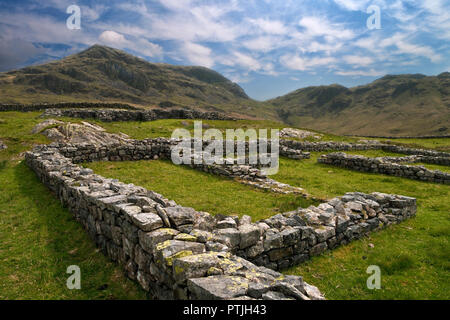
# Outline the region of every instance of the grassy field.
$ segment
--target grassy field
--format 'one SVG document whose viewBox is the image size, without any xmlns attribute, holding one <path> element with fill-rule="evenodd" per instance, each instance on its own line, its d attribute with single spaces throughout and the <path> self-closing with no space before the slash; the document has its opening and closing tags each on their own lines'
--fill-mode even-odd
<svg viewBox="0 0 450 320">
<path fill-rule="evenodd" d="M 313 153 L 311 159 L 299 161 L 281 158 L 280 171 L 274 178 L 280 181 L 305 188 L 310 194 L 321 197 L 333 197 L 352 191 L 372 192 L 377 191 L 407 195 L 418 198 L 418 212 L 417 217 L 325 254 L 297 267 L 286 270 L 285 274 L 299 274 L 323 291 L 328 299 L 450 299 L 450 252 L 449 248 L 450 230 L 450 186 L 422 182 L 395 177 L 357 172 L 319 164 L 315 161 L 321 153 Z M 0 113 L 0 138 L 9 148 L 0 152 L 0 262 L 0 299 L 145 299 L 146 295 L 135 283 L 125 278 L 120 268 L 110 262 L 97 250 L 82 228 L 20 160 L 20 154 L 35 144 L 48 142 L 41 135 L 30 135 L 31 128 L 39 121 L 37 113 L 9 113 Z M 182 204 L 213 213 L 251 215 L 255 220 L 300 206 L 309 206 L 310 202 L 300 198 L 263 192 L 224 178 L 212 176 L 184 167 L 175 166 L 166 161 L 94 163 L 87 165 L 100 174 L 153 189 Z M 168 136 L 173 128 L 182 125 L 183 120 L 163 120 L 146 123 L 101 123 L 110 131 L 127 133 L 134 138 Z M 382 272 L 382 289 L 374 291 L 366 289 L 366 268 L 371 264 L 379 265 Z M 67 277 L 66 268 L 73 264 L 81 266 L 83 290 L 68 290 L 65 285 Z M 230 128 L 243 125 L 252 126 L 252 122 L 207 121 L 211 127 Z M 356 152 L 368 156 L 394 155 L 378 151 Z M 263 127 L 271 124 L 257 122 L 256 126 Z"/>
<path fill-rule="evenodd" d="M 176 166 L 167 160 L 157 161 L 115 162 L 99 162 L 84 164 L 95 172 L 106 177 L 116 178 L 126 183 L 133 183 L 162 194 L 168 198 L 173 199 L 179 204 L 215 214 L 236 215 L 241 216 L 245 214 L 252 216 L 253 221 L 267 218 L 275 214 L 296 209 L 300 206 L 307 207 L 316 203 L 300 196 L 275 194 L 244 185 L 227 178 L 208 174 L 185 166 Z"/>
<path fill-rule="evenodd" d="M 316 285 L 331 299 L 448 299 L 450 290 L 450 251 L 449 247 L 450 231 L 450 186 L 429 183 L 389 176 L 357 172 L 316 163 L 316 159 L 319 153 L 313 153 L 311 160 L 299 161 L 285 159 L 281 160 L 281 171 L 274 178 L 280 181 L 305 187 L 310 193 L 317 196 L 332 197 L 352 191 L 371 192 L 375 191 L 405 195 L 417 198 L 418 206 L 417 217 L 373 234 L 368 237 L 314 258 L 305 264 L 288 270 L 285 272 L 302 275 L 305 279 Z M 366 280 L 368 276 L 365 272 L 369 265 L 379 265 L 382 273 L 382 289 L 373 291 L 366 288 Z M 373 249 L 368 244 L 374 244 Z M 370 151 L 372 157 L 374 152 Z"/>
</svg>

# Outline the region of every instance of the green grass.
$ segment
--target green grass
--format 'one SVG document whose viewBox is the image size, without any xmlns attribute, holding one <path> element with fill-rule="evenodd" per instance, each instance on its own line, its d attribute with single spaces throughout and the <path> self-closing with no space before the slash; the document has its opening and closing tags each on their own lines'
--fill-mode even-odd
<svg viewBox="0 0 450 320">
<path fill-rule="evenodd" d="M 125 277 L 120 267 L 111 262 L 99 252 L 80 224 L 74 220 L 72 216 L 37 178 L 33 172 L 22 162 L 18 164 L 8 163 L 0 169 L 0 238 L 0 299 L 145 299 L 147 294 L 135 283 Z M 67 279 L 70 275 L 65 273 L 69 265 L 79 265 L 81 272 L 81 290 L 69 290 L 66 286 Z"/>
<path fill-rule="evenodd" d="M 166 160 L 156 161 L 110 162 L 99 162 L 84 164 L 95 172 L 106 177 L 116 178 L 126 183 L 133 183 L 162 194 L 166 197 L 174 200 L 181 205 L 195 208 L 196 210 L 209 212 L 215 214 L 236 215 L 241 216 L 245 214 L 252 216 L 254 221 L 267 218 L 278 213 L 293 210 L 301 206 L 308 206 L 315 203 L 298 195 L 283 195 L 260 190 L 253 187 L 244 185 L 227 178 L 208 174 L 185 166 L 177 166 Z"/>
<path fill-rule="evenodd" d="M 328 252 L 300 266 L 286 270 L 285 274 L 300 274 L 310 283 L 316 285 L 330 299 L 449 299 L 450 286 L 449 271 L 450 252 L 449 248 L 450 228 L 450 187 L 384 175 L 364 173 L 318 164 L 316 160 L 321 153 L 312 153 L 312 159 L 299 161 L 281 158 L 280 172 L 272 178 L 306 189 L 313 196 L 329 198 L 353 191 L 371 192 L 375 191 L 407 195 L 418 198 L 418 217 L 373 234 L 368 237 Z M 33 126 L 40 121 L 37 113 L 4 112 L 0 116 L 0 140 L 5 141 L 9 148 L 0 152 L 0 271 L 0 299 L 145 299 L 146 295 L 136 284 L 123 276 L 121 269 L 98 252 L 82 227 L 23 163 L 19 161 L 20 153 L 31 148 L 33 144 L 48 142 L 43 136 L 29 133 Z M 88 163 L 98 173 L 155 190 L 183 205 L 214 213 L 237 214 L 251 214 L 255 220 L 302 205 L 307 207 L 310 203 L 301 198 L 264 192 L 221 177 L 212 176 L 186 167 L 178 167 L 166 161 Z M 97 123 L 114 132 L 124 132 L 135 138 L 169 136 L 173 128 L 183 126 L 183 120 L 162 120 L 148 123 Z M 381 267 L 382 274 L 382 289 L 374 291 L 366 289 L 366 268 L 373 263 Z M 68 290 L 65 285 L 67 277 L 66 268 L 73 264 L 81 266 L 82 290 Z M 232 128 L 244 125 L 248 127 L 270 127 L 270 123 L 249 122 L 206 121 L 211 127 Z M 353 152 L 371 157 L 397 155 L 379 151 Z M 436 148 L 447 148 L 441 139 L 425 139 L 416 143 L 428 144 L 436 140 Z M 192 124 L 192 120 L 186 120 L 188 130 Z M 104 290 L 97 290 L 105 284 L 109 286 Z"/>
<path fill-rule="evenodd" d="M 449 267 L 450 206 L 448 201 L 450 194 L 450 186 L 427 183 L 394 177 L 356 172 L 319 164 L 315 161 L 321 153 L 312 153 L 312 159 L 299 161 L 281 158 L 280 171 L 274 178 L 280 181 L 306 188 L 312 195 L 329 198 L 353 191 L 370 192 L 377 191 L 412 196 L 418 199 L 418 217 L 373 234 L 368 237 L 324 254 L 300 266 L 289 269 L 284 273 L 302 275 L 308 282 L 318 286 L 329 299 L 449 299 Z M 165 161 L 143 161 L 119 163 L 94 163 L 87 165 L 98 173 L 156 190 L 184 205 L 214 213 L 239 214 L 249 214 L 256 220 L 276 212 L 290 209 L 282 206 L 277 197 L 269 193 L 263 193 L 261 198 L 258 190 L 250 190 L 225 179 L 204 174 L 185 167 L 175 166 Z M 366 280 L 369 275 L 365 273 L 368 266 L 373 264 L 380 266 L 382 273 L 382 289 L 373 291 L 366 288 Z M 371 157 L 396 155 L 395 154 L 372 150 L 356 153 Z M 270 205 L 280 210 L 267 210 Z M 374 248 L 369 248 L 369 243 L 374 244 Z"/>
<path fill-rule="evenodd" d="M 321 256 L 314 258 L 303 265 L 286 270 L 285 273 L 302 275 L 305 280 L 319 287 L 328 299 L 450 299 L 450 251 L 449 247 L 450 231 L 450 186 L 429 183 L 389 176 L 357 172 L 316 163 L 316 158 L 321 153 L 313 153 L 311 160 L 297 161 L 283 158 L 280 163 L 280 172 L 274 178 L 280 181 L 304 187 L 313 195 L 327 197 L 339 196 L 347 192 L 356 191 L 369 193 L 375 191 L 405 195 L 417 198 L 418 204 L 417 217 L 379 232 L 373 233 L 368 237 L 328 252 Z M 369 265 L 377 265 L 381 267 L 382 290 L 369 290 L 366 286 L 367 277 L 366 270 Z M 369 243 L 373 244 L 374 248 L 369 248 Z M 370 151 L 372 157 L 374 152 Z"/>
<path fill-rule="evenodd" d="M 38 116 L 43 112 L 18 113 L 20 112 L 0 112 L 0 139 L 9 147 L 5 150 L 0 151 L 0 160 L 7 160 L 16 159 L 20 153 L 31 149 L 33 145 L 41 144 L 50 142 L 44 135 L 33 135 L 31 132 L 32 128 L 37 124 L 44 120 Z"/>
</svg>

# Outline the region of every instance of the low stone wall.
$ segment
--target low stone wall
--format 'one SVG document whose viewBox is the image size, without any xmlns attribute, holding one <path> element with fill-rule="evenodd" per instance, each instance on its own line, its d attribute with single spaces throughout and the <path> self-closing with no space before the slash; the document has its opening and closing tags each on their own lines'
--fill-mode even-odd
<svg viewBox="0 0 450 320">
<path fill-rule="evenodd" d="M 354 151 L 373 150 L 377 150 L 381 149 L 383 145 L 379 144 L 351 143 L 328 141 L 311 142 L 307 141 L 288 140 L 282 139 L 280 141 L 280 145 L 288 148 L 293 150 L 313 152 L 327 151 L 331 150 L 344 151 Z"/>
<path fill-rule="evenodd" d="M 324 299 L 318 289 L 306 283 L 298 276 L 286 276 L 264 267 L 259 267 L 246 260 L 235 255 L 221 242 L 226 242 L 223 234 L 212 234 L 220 222 L 208 213 L 195 211 L 194 209 L 180 206 L 158 194 L 140 187 L 125 184 L 93 174 L 91 169 L 84 169 L 74 164 L 60 153 L 58 148 L 50 146 L 40 146 L 25 155 L 27 165 L 35 172 L 42 182 L 50 188 L 83 226 L 104 254 L 124 268 L 128 277 L 137 281 L 153 298 L 166 299 Z M 244 240 L 247 233 L 244 219 L 240 224 Z"/>
<path fill-rule="evenodd" d="M 128 110 L 106 109 L 47 109 L 42 116 L 45 117 L 66 117 L 86 119 L 95 119 L 107 122 L 116 121 L 152 121 L 160 119 L 192 119 L 215 120 L 234 120 L 236 119 L 217 112 L 203 112 L 194 110 L 180 109 L 173 109 L 165 110 L 161 109 L 141 110 Z"/>
<path fill-rule="evenodd" d="M 430 170 L 422 166 L 417 166 L 403 165 L 391 162 L 388 161 L 382 158 L 370 158 L 358 155 L 348 155 L 344 153 L 330 153 L 332 154 L 322 155 L 318 160 L 318 162 L 322 163 L 346 168 L 359 171 L 385 174 L 417 180 L 439 183 L 450 184 L 450 174 L 437 170 Z"/>
<path fill-rule="evenodd" d="M 443 157 L 450 158 L 450 153 L 442 152 L 433 150 L 421 149 L 411 148 L 400 146 L 389 144 L 387 145 L 382 145 L 382 150 L 390 152 L 403 154 L 414 155 L 420 155 L 428 157 Z"/>
<path fill-rule="evenodd" d="M 74 162 L 101 160 L 133 160 L 145 157 L 149 159 L 165 156 L 167 149 L 166 139 L 155 139 L 148 149 L 148 142 L 136 142 L 133 148 L 96 147 L 95 152 L 92 146 L 55 144 L 37 147 L 25 155 L 26 163 L 69 209 L 105 254 L 125 268 L 127 275 L 138 282 L 153 298 L 167 299 L 322 299 L 320 292 L 297 276 L 283 276 L 275 271 L 301 262 L 324 251 L 361 237 L 370 232 L 413 216 L 416 212 L 416 199 L 407 197 L 377 193 L 370 194 L 350 193 L 316 206 L 285 213 L 254 223 L 249 216 L 235 217 L 213 216 L 207 213 L 180 206 L 156 193 L 130 184 L 126 184 L 94 174 L 92 170 L 79 167 Z"/>
<path fill-rule="evenodd" d="M 281 269 L 298 264 L 307 260 L 312 256 L 318 255 L 329 249 L 333 249 L 340 245 L 346 244 L 391 224 L 400 222 L 416 214 L 416 200 L 409 197 L 379 193 L 366 194 L 354 192 L 330 200 L 317 206 L 312 206 L 306 209 L 300 208 L 294 211 L 276 215 L 270 218 L 256 223 L 256 227 L 262 230 L 263 236 L 259 239 L 253 238 L 252 246 L 240 247 L 236 254 L 249 260 L 258 265 L 263 265 L 272 269 Z M 226 229 L 218 232 L 229 235 L 238 233 L 231 230 Z M 241 234 L 240 243 L 250 243 L 247 238 L 243 239 Z"/>
<path fill-rule="evenodd" d="M 446 138 L 450 138 L 450 135 L 435 135 L 415 136 L 367 136 L 363 135 L 365 136 L 358 136 L 360 137 L 369 138 L 373 138 L 396 139 L 427 139 Z M 349 137 L 354 137 L 354 135 L 343 135 Z"/>
<path fill-rule="evenodd" d="M 62 155 L 72 159 L 74 163 L 90 162 L 95 161 L 130 161 L 160 159 L 171 159 L 171 148 L 181 140 L 162 138 L 154 138 L 156 139 L 134 140 L 130 139 L 122 143 L 103 145 L 54 143 L 52 145 L 60 151 Z M 247 184 L 262 189 L 284 194 L 291 193 L 301 194 L 307 196 L 306 192 L 302 188 L 290 186 L 268 178 L 261 170 L 263 166 L 259 164 L 255 165 L 248 164 L 248 158 L 245 164 L 237 164 L 235 159 L 233 163 L 227 162 L 220 164 L 207 164 L 203 161 L 197 163 L 193 161 L 196 155 L 193 151 L 191 157 L 192 160 L 189 166 L 195 169 L 209 173 L 228 177 L 236 179 L 241 183 Z M 224 146 L 223 151 L 226 152 L 225 145 L 227 141 L 223 141 Z M 248 155 L 248 142 L 245 146 Z M 209 142 L 204 141 L 204 148 Z"/>
<path fill-rule="evenodd" d="M 289 148 L 293 150 L 314 152 L 329 151 L 355 151 L 378 150 L 395 153 L 413 155 L 421 155 L 431 157 L 443 157 L 450 158 L 450 153 L 442 152 L 433 150 L 410 148 L 391 144 L 375 143 L 352 143 L 328 141 L 312 142 L 305 141 L 285 140 L 280 140 L 280 145 Z"/>
<path fill-rule="evenodd" d="M 139 108 L 134 107 L 130 105 L 121 103 L 100 103 L 84 102 L 80 103 L 74 102 L 69 102 L 65 103 L 61 103 L 27 104 L 0 104 L 0 111 L 17 111 L 26 112 L 39 111 L 54 108 L 54 109 L 71 108 L 103 108 L 118 109 L 139 110 Z"/>
<path fill-rule="evenodd" d="M 417 163 L 419 162 L 433 164 L 450 166 L 450 157 L 438 156 L 430 156 L 414 155 L 410 155 L 412 156 L 398 157 L 382 157 L 380 158 L 384 160 L 382 161 L 397 163 Z"/>
</svg>

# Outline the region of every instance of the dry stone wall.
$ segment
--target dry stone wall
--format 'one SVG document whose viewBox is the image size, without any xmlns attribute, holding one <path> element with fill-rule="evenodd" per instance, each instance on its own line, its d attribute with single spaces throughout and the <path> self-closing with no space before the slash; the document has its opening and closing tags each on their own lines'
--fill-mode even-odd
<svg viewBox="0 0 450 320">
<path fill-rule="evenodd" d="M 119 103 L 100 103 L 84 102 L 80 103 L 72 102 L 68 102 L 66 103 L 54 103 L 50 104 L 46 103 L 42 104 L 0 104 L 0 111 L 19 111 L 24 112 L 39 111 L 48 109 L 77 108 L 102 108 L 119 109 L 138 110 L 138 108 L 132 106 L 127 104 Z"/>
<path fill-rule="evenodd" d="M 83 161 L 152 159 L 167 156 L 169 146 L 166 138 L 142 141 L 120 147 L 54 144 L 35 148 L 25 156 L 26 162 L 44 184 L 48 186 L 83 226 L 101 251 L 124 268 L 128 277 L 137 281 L 154 298 L 165 299 L 324 299 L 318 289 L 297 276 L 284 276 L 275 271 L 301 262 L 314 255 L 361 237 L 370 232 L 414 216 L 416 212 L 416 199 L 408 197 L 378 193 L 368 194 L 350 193 L 319 205 L 282 214 L 254 223 L 249 216 L 237 217 L 213 216 L 208 213 L 181 206 L 157 193 L 143 188 L 102 177 L 76 164 Z"/>
<path fill-rule="evenodd" d="M 181 140 L 162 138 L 154 138 L 156 139 L 134 140 L 130 139 L 118 144 L 99 145 L 87 144 L 76 144 L 54 143 L 53 145 L 60 150 L 63 155 L 71 158 L 74 163 L 78 163 L 96 161 L 129 161 L 159 159 L 171 159 L 171 148 Z M 203 162 L 196 163 L 191 161 L 190 167 L 209 173 L 234 178 L 241 183 L 253 186 L 257 188 L 284 194 L 291 193 L 300 194 L 307 197 L 306 191 L 301 188 L 288 185 L 269 178 L 261 172 L 262 165 L 258 164 L 256 165 L 248 164 L 248 157 L 244 165 L 226 162 L 222 164 L 207 164 Z M 298 155 L 298 151 L 293 151 L 286 149 L 280 149 L 280 154 L 290 156 L 294 152 Z M 226 154 L 226 141 L 223 141 L 223 147 L 224 157 Z M 245 145 L 246 155 L 249 151 L 248 141 Z M 203 141 L 203 147 L 207 147 L 208 141 Z M 192 159 L 199 155 L 192 152 Z M 237 142 L 235 142 L 235 152 L 237 149 Z M 270 144 L 266 151 L 270 152 Z M 191 145 L 195 142 L 192 138 Z"/>
<path fill-rule="evenodd" d="M 332 154 L 322 155 L 318 160 L 318 162 L 322 163 L 346 168 L 359 171 L 385 174 L 412 179 L 446 184 L 450 184 L 450 174 L 439 170 L 431 170 L 421 166 L 404 165 L 392 162 L 389 158 L 370 158 L 358 155 L 348 155 L 344 153 L 330 153 Z"/>
<path fill-rule="evenodd" d="M 410 148 L 391 144 L 375 143 L 352 143 L 328 141 L 313 142 L 290 140 L 280 140 L 280 145 L 288 148 L 292 150 L 313 152 L 330 151 L 355 151 L 378 150 L 382 150 L 388 152 L 411 155 L 419 155 L 427 157 L 434 157 L 439 158 L 443 157 L 448 158 L 450 157 L 450 153 L 442 152 L 433 150 Z"/>
<path fill-rule="evenodd" d="M 231 248 L 226 247 L 223 234 L 215 235 L 214 230 L 219 222 L 210 214 L 181 206 L 157 193 L 129 184 L 125 184 L 93 174 L 92 170 L 81 168 L 60 153 L 58 148 L 51 146 L 38 146 L 31 152 L 26 153 L 26 163 L 35 172 L 42 182 L 51 189 L 84 227 L 103 253 L 123 267 L 128 277 L 137 281 L 153 298 L 168 299 L 324 299 L 317 288 L 306 283 L 299 276 L 286 276 L 267 268 L 258 266 L 233 254 Z"/>
<path fill-rule="evenodd" d="M 401 163 L 419 163 L 417 162 L 425 163 L 441 165 L 450 166 L 450 155 L 449 157 L 443 156 L 430 156 L 414 155 L 410 155 L 412 156 L 396 157 L 379 157 L 379 159 L 381 159 L 386 162 Z"/>
<path fill-rule="evenodd" d="M 116 121 L 152 121 L 160 119 L 192 119 L 215 120 L 234 120 L 236 119 L 217 112 L 203 112 L 195 110 L 181 109 L 173 109 L 165 110 L 161 109 L 141 110 L 128 110 L 106 109 L 47 109 L 42 116 L 45 117 L 66 117 L 86 119 L 95 119 L 107 122 Z"/>
</svg>

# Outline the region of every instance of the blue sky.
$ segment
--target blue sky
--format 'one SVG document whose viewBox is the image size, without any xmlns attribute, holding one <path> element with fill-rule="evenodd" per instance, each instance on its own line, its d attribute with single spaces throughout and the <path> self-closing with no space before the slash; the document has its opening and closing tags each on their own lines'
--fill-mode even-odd
<svg viewBox="0 0 450 320">
<path fill-rule="evenodd" d="M 415 73 L 433 75 L 450 70 L 450 1 L 440 0 L 372 0 L 322 0 L 317 1 L 289 0 L 232 0 L 210 1 L 184 0 L 121 1 L 79 0 L 1 0 L 0 5 L 0 72 L 31 64 L 40 63 L 75 53 L 96 43 L 122 49 L 149 61 L 186 65 L 200 65 L 214 69 L 242 86 L 251 97 L 260 100 L 275 97 L 305 86 L 338 83 L 349 87 L 367 83 L 386 74 Z M 67 7 L 74 4 L 81 8 L 81 30 L 70 30 L 66 27 Z M 381 29 L 369 29 L 366 23 L 371 14 L 366 12 L 370 5 L 379 6 L 381 15 Z"/>
</svg>

